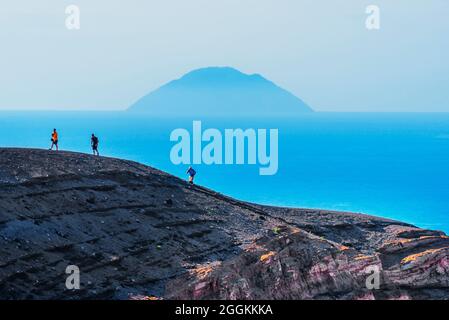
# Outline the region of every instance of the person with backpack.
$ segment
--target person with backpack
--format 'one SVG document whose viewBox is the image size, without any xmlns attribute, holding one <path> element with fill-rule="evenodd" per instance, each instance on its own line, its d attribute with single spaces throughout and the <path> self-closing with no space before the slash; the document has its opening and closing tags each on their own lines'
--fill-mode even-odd
<svg viewBox="0 0 449 320">
<path fill-rule="evenodd" d="M 186 173 L 189 175 L 189 182 L 190 184 L 194 184 L 194 178 L 196 174 L 196 171 L 190 166 L 187 171 Z"/>
<path fill-rule="evenodd" d="M 58 134 L 56 130 L 57 129 L 54 129 L 52 134 L 51 135 L 51 142 L 52 142 L 51 146 L 49 150 L 53 150 L 54 145 L 56 147 L 56 151 L 58 151 Z"/>
<path fill-rule="evenodd" d="M 97 138 L 94 134 L 92 134 L 91 139 L 91 145 L 93 152 L 93 154 L 99 156 L 98 146 L 99 142 L 98 136 Z"/>
</svg>

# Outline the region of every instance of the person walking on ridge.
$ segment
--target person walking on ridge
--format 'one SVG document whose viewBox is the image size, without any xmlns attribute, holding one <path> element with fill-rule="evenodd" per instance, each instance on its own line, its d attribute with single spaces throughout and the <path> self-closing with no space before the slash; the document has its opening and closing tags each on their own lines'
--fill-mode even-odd
<svg viewBox="0 0 449 320">
<path fill-rule="evenodd" d="M 54 145 L 56 147 L 56 151 L 60 150 L 58 148 L 58 134 L 56 130 L 57 129 L 54 129 L 52 134 L 51 135 L 51 142 L 52 142 L 51 146 L 49 150 L 53 150 Z"/>
<path fill-rule="evenodd" d="M 98 136 L 97 138 L 92 132 L 91 141 L 91 145 L 93 152 L 93 154 L 99 156 L 98 146 L 99 142 Z"/>
<path fill-rule="evenodd" d="M 194 178 L 196 174 L 196 171 L 190 166 L 187 171 L 186 173 L 189 174 L 189 183 L 193 185 L 194 183 Z"/>
</svg>

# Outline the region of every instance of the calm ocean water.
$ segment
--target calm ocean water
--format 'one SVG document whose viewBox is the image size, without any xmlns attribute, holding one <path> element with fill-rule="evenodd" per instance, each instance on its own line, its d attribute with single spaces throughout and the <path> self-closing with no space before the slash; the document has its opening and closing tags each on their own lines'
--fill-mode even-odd
<svg viewBox="0 0 449 320">
<path fill-rule="evenodd" d="M 259 176 L 257 166 L 208 166 L 204 165 L 196 166 L 198 172 L 197 183 L 243 200 L 276 205 L 340 210 L 366 213 L 401 220 L 426 228 L 438 229 L 449 232 L 449 114 L 410 114 L 406 113 L 388 114 L 317 113 L 293 119 L 201 119 L 204 128 L 279 128 L 279 170 L 276 176 Z M 183 178 L 186 166 L 176 166 L 171 163 L 169 153 L 173 143 L 169 141 L 170 132 L 177 128 L 192 128 L 192 120 L 172 119 L 156 119 L 146 116 L 117 112 L 102 113 L 96 112 L 0 112 L 0 146 L 49 148 L 51 130 L 55 127 L 59 132 L 61 149 L 90 153 L 90 135 L 93 131 L 100 137 L 100 152 L 104 155 L 130 159 L 154 166 Z"/>
</svg>

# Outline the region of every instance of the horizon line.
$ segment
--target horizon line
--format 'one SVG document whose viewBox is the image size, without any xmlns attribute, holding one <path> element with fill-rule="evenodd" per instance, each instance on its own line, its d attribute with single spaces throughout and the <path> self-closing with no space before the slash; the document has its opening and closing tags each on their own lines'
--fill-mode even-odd
<svg viewBox="0 0 449 320">
<path fill-rule="evenodd" d="M 1 109 L 0 107 L 0 112 L 126 112 L 130 111 L 129 108 L 111 109 L 48 109 Z M 410 111 L 380 111 L 364 110 L 360 111 L 352 110 L 342 110 L 338 111 L 332 110 L 315 110 L 306 114 L 321 113 L 421 113 L 449 113 L 449 111 L 418 111 L 414 110 Z M 140 114 L 152 114 L 152 112 L 138 112 L 134 111 L 129 113 Z M 169 115 L 159 113 L 155 113 L 152 115 L 159 116 L 167 116 Z M 306 113 L 298 112 L 297 115 L 303 116 Z M 222 117 L 222 114 L 218 114 L 216 115 Z M 276 116 L 275 113 L 269 116 Z M 291 115 L 296 115 L 293 111 Z M 283 114 L 278 116 L 284 116 Z"/>
</svg>

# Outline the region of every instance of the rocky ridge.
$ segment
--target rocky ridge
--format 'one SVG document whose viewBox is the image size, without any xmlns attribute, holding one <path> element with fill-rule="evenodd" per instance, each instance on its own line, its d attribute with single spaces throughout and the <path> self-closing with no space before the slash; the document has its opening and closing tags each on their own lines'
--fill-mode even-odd
<svg viewBox="0 0 449 320">
<path fill-rule="evenodd" d="M 190 186 L 182 180 L 150 167 L 130 161 L 66 152 L 24 149 L 0 149 L 0 299 L 124 299 L 146 297 L 169 299 L 447 299 L 449 295 L 449 239 L 443 232 L 420 229 L 405 223 L 360 214 L 318 210 L 270 207 L 239 201 L 199 186 Z M 81 289 L 73 291 L 65 288 L 67 265 L 77 265 L 81 273 Z M 366 282 L 374 270 L 380 273 L 380 290 L 367 289 Z"/>
</svg>

